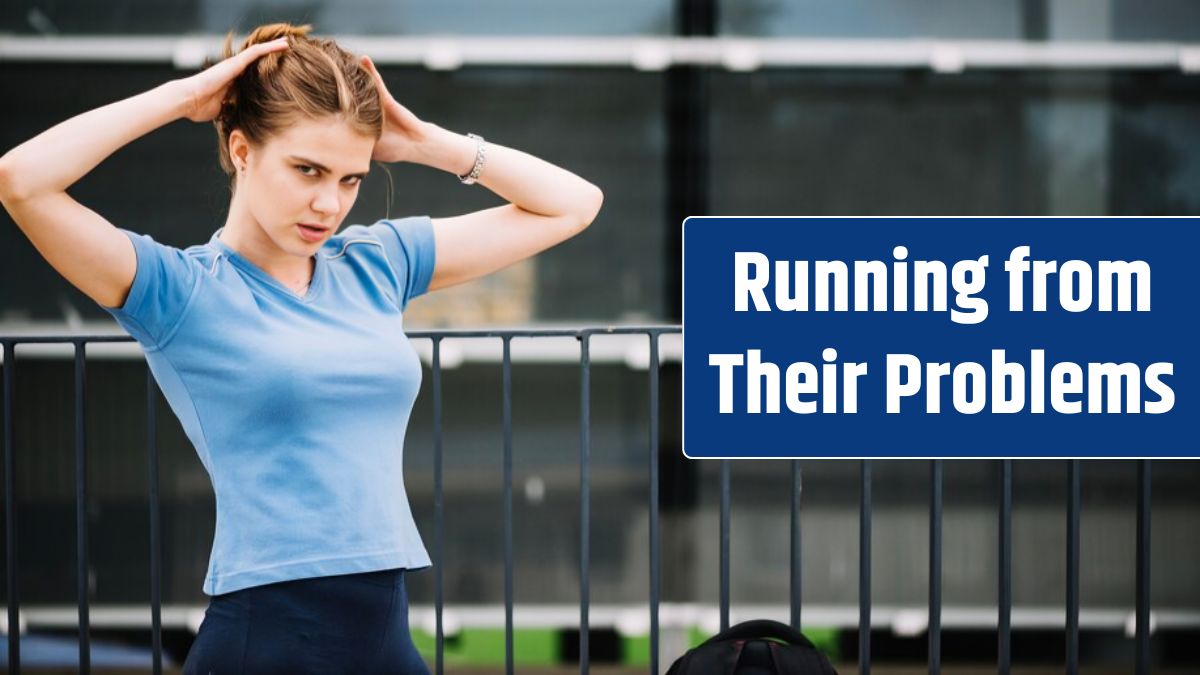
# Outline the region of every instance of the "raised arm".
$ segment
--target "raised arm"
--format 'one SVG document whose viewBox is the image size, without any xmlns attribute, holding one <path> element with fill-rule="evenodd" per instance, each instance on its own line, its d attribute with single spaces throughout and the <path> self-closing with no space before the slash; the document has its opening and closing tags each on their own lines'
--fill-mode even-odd
<svg viewBox="0 0 1200 675">
<path fill-rule="evenodd" d="M 603 195 L 598 187 L 570 172 L 522 151 L 489 142 L 486 146 L 485 166 L 477 182 L 511 203 L 457 216 L 434 219 L 436 262 L 429 290 L 455 285 L 495 272 L 556 245 L 580 233 L 593 221 L 602 205 Z M 435 127 L 426 150 L 430 158 L 429 164 L 464 176 L 474 163 L 475 147 L 473 139 Z"/>
<path fill-rule="evenodd" d="M 577 175 L 527 153 L 487 141 L 485 165 L 477 182 L 511 203 L 449 218 L 432 218 L 435 236 L 435 267 L 428 291 L 469 281 L 501 269 L 551 247 L 581 232 L 595 219 L 604 199 L 600 188 Z M 392 97 L 368 57 L 363 57 L 363 64 L 374 73 L 385 111 L 385 130 L 372 158 L 381 161 L 412 161 L 464 176 L 474 166 L 475 140 L 421 120 Z"/>
<path fill-rule="evenodd" d="M 83 113 L 58 124 L 7 152 L 0 160 L 0 202 L 43 257 L 67 280 L 103 307 L 118 307 L 124 304 L 138 267 L 133 243 L 109 221 L 67 195 L 66 189 L 121 147 L 159 127 L 184 116 L 196 122 L 214 119 L 228 83 L 256 58 L 269 51 L 287 48 L 287 42 L 262 43 L 188 78 L 170 81 L 150 90 Z"/>
</svg>

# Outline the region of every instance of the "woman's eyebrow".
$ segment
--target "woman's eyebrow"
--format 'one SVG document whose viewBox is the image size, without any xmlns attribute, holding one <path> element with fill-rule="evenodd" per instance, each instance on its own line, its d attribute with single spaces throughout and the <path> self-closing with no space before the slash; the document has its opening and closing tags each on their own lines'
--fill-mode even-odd
<svg viewBox="0 0 1200 675">
<path fill-rule="evenodd" d="M 328 168 L 313 160 L 295 155 L 290 155 L 289 158 L 294 160 L 303 162 L 308 165 L 328 173 L 331 171 Z M 364 178 L 369 174 L 369 170 L 361 173 L 349 174 L 343 177 L 355 177 Z"/>
</svg>

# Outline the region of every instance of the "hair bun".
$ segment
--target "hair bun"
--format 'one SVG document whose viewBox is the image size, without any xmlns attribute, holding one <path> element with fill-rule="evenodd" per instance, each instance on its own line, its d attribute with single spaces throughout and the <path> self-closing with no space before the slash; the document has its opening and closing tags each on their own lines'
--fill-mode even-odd
<svg viewBox="0 0 1200 675">
<path fill-rule="evenodd" d="M 286 23 L 280 23 L 266 24 L 258 27 L 247 37 L 242 46 L 243 50 L 255 44 L 270 42 L 277 39 L 285 37 L 306 38 L 312 29 L 312 24 L 295 25 Z"/>
<path fill-rule="evenodd" d="M 223 60 L 229 58 L 256 44 L 265 43 L 284 37 L 300 39 L 306 39 L 312 28 L 311 24 L 294 25 L 289 23 L 274 23 L 260 26 L 256 28 L 244 39 L 236 52 L 232 48 L 235 35 L 235 31 L 229 31 L 224 40 L 221 52 Z"/>
</svg>

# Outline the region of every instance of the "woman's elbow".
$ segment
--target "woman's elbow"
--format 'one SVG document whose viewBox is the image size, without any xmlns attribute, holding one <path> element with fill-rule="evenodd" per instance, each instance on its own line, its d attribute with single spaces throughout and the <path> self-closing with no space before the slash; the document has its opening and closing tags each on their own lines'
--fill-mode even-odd
<svg viewBox="0 0 1200 675">
<path fill-rule="evenodd" d="M 584 200 L 585 205 L 580 214 L 578 228 L 581 231 L 589 226 L 597 216 L 603 204 L 604 196 L 600 188 L 594 185 L 589 183 L 588 195 Z"/>
<path fill-rule="evenodd" d="M 17 190 L 14 177 L 18 173 L 9 167 L 9 162 L 6 155 L 0 158 L 0 202 L 11 201 L 15 201 L 17 196 Z"/>
</svg>

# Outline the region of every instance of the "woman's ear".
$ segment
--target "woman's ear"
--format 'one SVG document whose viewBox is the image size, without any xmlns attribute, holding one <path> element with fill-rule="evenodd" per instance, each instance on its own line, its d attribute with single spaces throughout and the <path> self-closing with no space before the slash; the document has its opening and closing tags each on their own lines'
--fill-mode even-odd
<svg viewBox="0 0 1200 675">
<path fill-rule="evenodd" d="M 236 170 L 241 171 L 247 165 L 249 148 L 249 144 L 243 132 L 239 129 L 235 129 L 230 133 L 228 144 L 229 157 Z"/>
</svg>

